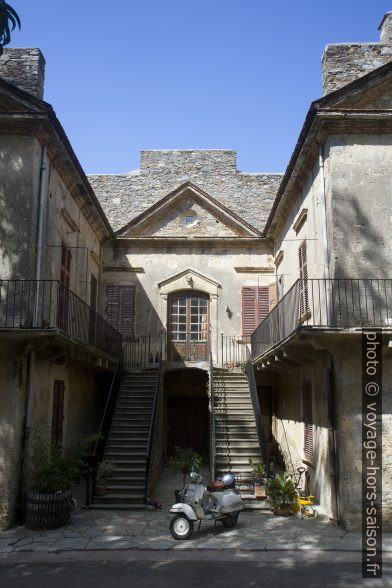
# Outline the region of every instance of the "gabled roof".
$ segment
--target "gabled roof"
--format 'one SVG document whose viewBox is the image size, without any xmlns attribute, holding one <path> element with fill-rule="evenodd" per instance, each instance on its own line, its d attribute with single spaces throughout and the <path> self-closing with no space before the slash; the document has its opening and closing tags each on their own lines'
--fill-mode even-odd
<svg viewBox="0 0 392 588">
<path fill-rule="evenodd" d="M 354 95 L 358 98 L 359 94 L 370 90 L 380 84 L 385 82 L 386 78 L 390 77 L 392 81 L 392 61 L 385 65 L 376 69 L 352 82 L 323 97 L 312 102 L 307 115 L 296 145 L 284 175 L 263 232 L 263 236 L 267 237 L 278 208 L 282 200 L 289 182 L 293 173 L 297 166 L 301 153 L 310 133 L 314 122 L 318 115 L 324 111 L 340 110 L 345 111 L 345 106 Z M 386 110 L 384 108 L 368 110 L 362 107 L 360 110 L 368 113 Z M 356 110 L 352 107 L 348 106 L 347 110 Z"/>
<path fill-rule="evenodd" d="M 190 194 L 205 207 L 209 209 L 211 213 L 218 215 L 223 218 L 227 225 L 231 226 L 245 236 L 252 237 L 261 237 L 262 233 L 220 202 L 191 182 L 187 181 L 173 191 L 162 198 L 142 213 L 133 219 L 123 227 L 116 231 L 116 235 L 120 237 L 132 236 L 138 230 L 160 217 L 179 199 L 184 195 Z"/>
</svg>

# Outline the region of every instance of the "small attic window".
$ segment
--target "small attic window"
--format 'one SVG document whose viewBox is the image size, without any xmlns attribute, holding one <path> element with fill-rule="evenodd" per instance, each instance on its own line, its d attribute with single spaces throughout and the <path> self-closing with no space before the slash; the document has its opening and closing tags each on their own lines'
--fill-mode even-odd
<svg viewBox="0 0 392 588">
<path fill-rule="evenodd" d="M 198 220 L 197 215 L 193 210 L 187 210 L 182 213 L 182 220 L 183 224 L 187 227 L 192 227 L 196 225 Z"/>
</svg>

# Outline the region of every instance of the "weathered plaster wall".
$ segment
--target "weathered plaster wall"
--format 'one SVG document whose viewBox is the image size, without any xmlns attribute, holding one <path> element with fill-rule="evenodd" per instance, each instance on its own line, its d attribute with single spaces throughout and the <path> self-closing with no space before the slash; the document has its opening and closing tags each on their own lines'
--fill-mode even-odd
<svg viewBox="0 0 392 588">
<path fill-rule="evenodd" d="M 267 218 L 282 177 L 282 174 L 243 173 L 236 169 L 236 151 L 222 150 L 158 150 L 156 151 L 141 151 L 141 169 L 126 174 L 106 175 L 90 175 L 89 179 L 106 214 L 114 229 L 119 229 L 132 219 L 187 181 L 192 182 L 232 210 L 258 229 L 262 229 Z"/>
<path fill-rule="evenodd" d="M 212 285 L 201 277 L 194 277 L 193 289 L 210 292 L 214 302 L 211 306 L 210 318 L 215 349 L 220 334 L 240 336 L 242 331 L 242 311 L 241 290 L 243 286 L 269 285 L 275 282 L 271 252 L 267 243 L 259 241 L 247 244 L 236 243 L 216 244 L 210 243 L 202 244 L 194 243 L 182 244 L 133 242 L 127 249 L 112 249 L 110 245 L 104 250 L 104 266 L 111 267 L 115 266 L 125 268 L 143 268 L 143 273 L 110 271 L 103 274 L 105 284 L 133 284 L 136 288 L 136 318 L 135 335 L 158 334 L 161 328 L 166 328 L 167 318 L 167 298 L 169 293 L 179 290 L 191 290 L 185 275 L 160 288 L 158 284 L 190 268 L 219 284 Z M 238 273 L 234 267 L 253 267 L 271 267 L 270 274 Z M 228 307 L 233 315 L 229 319 Z"/>
<path fill-rule="evenodd" d="M 21 454 L 21 442 L 24 418 L 25 398 L 25 361 L 20 355 L 20 350 L 8 343 L 1 345 L 0 393 L 0 525 L 0 529 L 6 527 L 13 522 L 14 513 L 19 489 Z"/>
<path fill-rule="evenodd" d="M 0 274 L 3 279 L 22 278 L 32 278 L 34 274 L 34 269 L 36 231 L 37 203 L 41 149 L 37 140 L 30 136 L 0 135 Z"/>
<path fill-rule="evenodd" d="M 392 274 L 392 250 L 390 246 L 390 239 L 392 224 L 392 135 L 352 135 L 330 137 L 328 141 L 331 175 L 331 192 L 330 199 L 331 217 L 330 222 L 333 229 L 333 239 L 331 243 L 331 263 L 334 277 L 387 278 Z"/>
<path fill-rule="evenodd" d="M 288 290 L 299 277 L 299 247 L 302 241 L 306 240 L 307 246 L 308 278 L 323 278 L 324 272 L 321 209 L 321 193 L 322 188 L 319 162 L 317 161 L 308 177 L 302 190 L 289 212 L 274 245 L 275 260 L 281 250 L 283 253 L 283 258 L 276 270 L 278 286 L 280 297 Z M 303 209 L 308 209 L 307 218 L 298 232 L 295 231 L 293 225 Z"/>
<path fill-rule="evenodd" d="M 380 27 L 380 43 L 350 43 L 330 44 L 326 46 L 322 58 L 322 74 L 324 95 L 334 91 L 377 68 L 384 65 L 392 60 L 392 12 L 386 14 Z"/>
<path fill-rule="evenodd" d="M 355 346 L 351 344 L 345 348 L 341 344 L 334 354 L 334 365 L 338 422 L 338 436 L 337 440 L 339 455 L 340 505 L 343 522 L 348 530 L 361 529 L 362 489 L 362 425 L 361 349 L 359 342 Z M 392 436 L 392 362 L 388 355 L 384 355 L 383 364 L 383 415 L 382 419 L 383 427 L 383 522 L 384 530 L 392 529 L 392 462 L 391 458 Z"/>
<path fill-rule="evenodd" d="M 71 250 L 72 256 L 70 282 L 70 289 L 87 302 L 89 302 L 89 291 L 92 273 L 99 282 L 100 269 L 96 260 L 100 259 L 100 245 L 98 237 L 83 214 L 79 206 L 65 185 L 57 170 L 51 165 L 49 176 L 48 190 L 46 204 L 44 239 L 45 246 L 43 254 L 42 273 L 42 279 L 48 279 L 59 280 L 60 276 L 61 252 L 61 245 L 63 241 Z M 67 216 L 76 224 L 74 229 L 68 224 L 61 211 L 66 211 Z M 95 255 L 91 255 L 93 251 Z"/>
<path fill-rule="evenodd" d="M 313 364 L 308 364 L 278 376 L 274 388 L 273 406 L 274 410 L 273 425 L 272 432 L 288 471 L 297 474 L 297 468 L 306 467 L 309 473 L 309 492 L 315 495 L 315 501 L 323 506 L 330 516 L 334 516 L 334 480 L 331 474 L 331 463 L 328 428 L 328 391 L 327 387 L 328 377 L 327 364 L 325 360 L 319 360 Z M 313 464 L 304 460 L 304 429 L 302 407 L 302 388 L 305 381 L 310 381 L 312 386 L 313 402 L 312 408 L 313 412 L 314 460 Z"/>
</svg>

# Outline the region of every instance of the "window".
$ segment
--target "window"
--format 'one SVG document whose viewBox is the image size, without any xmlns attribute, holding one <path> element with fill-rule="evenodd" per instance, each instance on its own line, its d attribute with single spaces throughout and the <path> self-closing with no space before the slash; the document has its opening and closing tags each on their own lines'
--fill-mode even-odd
<svg viewBox="0 0 392 588">
<path fill-rule="evenodd" d="M 269 313 L 269 286 L 256 287 L 242 287 L 242 337 L 250 336 L 255 329 Z"/>
<path fill-rule="evenodd" d="M 302 388 L 303 410 L 304 436 L 304 457 L 306 461 L 313 462 L 314 458 L 313 435 L 313 422 L 312 399 L 312 389 L 310 381 L 305 381 Z"/>
<path fill-rule="evenodd" d="M 190 209 L 191 210 L 186 210 L 181 213 L 181 223 L 187 227 L 193 227 L 197 224 L 198 220 L 197 214 L 194 210 Z"/>
<path fill-rule="evenodd" d="M 106 316 L 109 323 L 125 337 L 132 337 L 134 334 L 135 297 L 135 287 L 133 286 L 108 285 L 106 288 Z"/>
</svg>

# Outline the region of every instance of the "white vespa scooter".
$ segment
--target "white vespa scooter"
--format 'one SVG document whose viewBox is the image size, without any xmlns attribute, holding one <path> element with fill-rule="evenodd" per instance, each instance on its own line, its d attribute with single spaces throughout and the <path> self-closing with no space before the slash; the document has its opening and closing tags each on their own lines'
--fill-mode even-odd
<svg viewBox="0 0 392 588">
<path fill-rule="evenodd" d="M 236 524 L 240 512 L 244 507 L 243 501 L 235 488 L 235 477 L 230 473 L 224 474 L 221 479 L 212 483 L 212 485 L 206 488 L 202 482 L 202 475 L 192 471 L 189 475 L 190 480 L 179 493 L 182 501 L 177 503 L 170 508 L 170 512 L 175 514 L 170 523 L 170 532 L 173 537 L 178 540 L 184 540 L 190 538 L 194 529 L 194 522 L 199 520 L 199 529 L 202 521 L 207 520 L 219 520 L 228 528 L 232 528 Z"/>
</svg>

